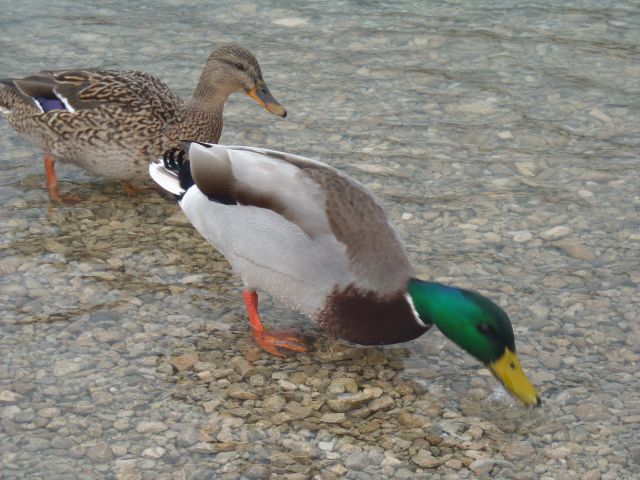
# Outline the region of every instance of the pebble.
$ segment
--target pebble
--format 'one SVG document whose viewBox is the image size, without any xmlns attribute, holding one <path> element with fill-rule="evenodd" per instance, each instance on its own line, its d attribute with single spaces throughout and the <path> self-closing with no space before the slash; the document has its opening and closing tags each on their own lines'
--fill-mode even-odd
<svg viewBox="0 0 640 480">
<path fill-rule="evenodd" d="M 348 469 L 357 471 L 362 470 L 368 466 L 370 462 L 369 455 L 365 452 L 361 452 L 357 453 L 354 453 L 347 456 L 344 461 L 344 464 Z"/>
<path fill-rule="evenodd" d="M 81 362 L 69 360 L 59 360 L 54 363 L 53 372 L 54 376 L 67 376 L 78 372 L 82 370 L 84 366 Z"/>
<path fill-rule="evenodd" d="M 232 358 L 230 363 L 232 368 L 242 377 L 250 376 L 257 372 L 251 363 L 244 358 L 239 356 L 236 357 Z"/>
<path fill-rule="evenodd" d="M 345 418 L 345 414 L 343 413 L 326 413 L 321 416 L 320 421 L 324 423 L 339 423 L 343 422 Z"/>
<path fill-rule="evenodd" d="M 92 461 L 96 463 L 103 463 L 111 461 L 113 457 L 113 453 L 109 445 L 104 442 L 100 442 L 93 446 L 88 448 L 86 452 L 86 456 Z"/>
<path fill-rule="evenodd" d="M 572 257 L 582 260 L 586 260 L 588 261 L 593 260 L 595 256 L 592 251 L 583 245 L 575 241 L 567 239 L 556 241 L 553 245 L 559 248 Z"/>
<path fill-rule="evenodd" d="M 488 475 L 494 467 L 495 461 L 492 459 L 477 459 L 473 461 L 469 464 L 469 469 L 477 475 L 479 476 Z"/>
<path fill-rule="evenodd" d="M 282 389 L 290 391 L 299 389 L 298 388 L 298 386 L 294 383 L 291 382 L 284 379 L 281 379 L 277 381 L 279 385 Z"/>
<path fill-rule="evenodd" d="M 199 434 L 195 427 L 188 425 L 181 429 L 178 433 L 176 437 L 176 445 L 179 447 L 188 447 L 193 445 L 198 442 L 199 438 Z"/>
<path fill-rule="evenodd" d="M 19 399 L 20 395 L 14 392 L 7 390 L 0 390 L 0 402 L 7 404 L 10 403 L 14 403 Z"/>
<path fill-rule="evenodd" d="M 329 399 L 326 404 L 335 412 L 346 412 L 358 407 L 372 399 L 372 395 L 362 392 L 351 394 L 340 394 L 337 398 Z"/>
<path fill-rule="evenodd" d="M 199 357 L 197 352 L 190 352 L 182 355 L 170 357 L 169 362 L 177 371 L 183 371 L 191 369 L 198 361 Z"/>
<path fill-rule="evenodd" d="M 532 239 L 533 238 L 533 234 L 529 231 L 519 231 L 515 232 L 511 232 L 513 240 L 516 242 L 521 243 L 526 242 Z"/>
<path fill-rule="evenodd" d="M 430 469 L 439 467 L 443 463 L 443 459 L 439 457 L 434 457 L 430 451 L 424 449 L 420 449 L 417 454 L 411 457 L 411 459 L 414 463 L 420 467 Z"/>
<path fill-rule="evenodd" d="M 159 459 L 163 456 L 166 450 L 163 448 L 158 446 L 156 447 L 151 447 L 146 449 L 142 451 L 142 456 L 146 458 Z"/>
<path fill-rule="evenodd" d="M 379 398 L 373 400 L 368 404 L 368 408 L 369 408 L 371 412 L 376 412 L 382 410 L 387 410 L 391 409 L 395 407 L 395 403 L 393 399 L 388 395 L 384 395 Z"/>
<path fill-rule="evenodd" d="M 540 237 L 545 240 L 557 240 L 566 237 L 572 233 L 572 229 L 563 225 L 559 225 L 561 226 L 556 226 L 546 230 L 541 233 Z"/>
<path fill-rule="evenodd" d="M 242 385 L 231 385 L 226 391 L 226 395 L 231 398 L 241 400 L 253 400 L 258 398 L 257 394 L 251 391 L 246 390 Z"/>
<path fill-rule="evenodd" d="M 168 429 L 167 425 L 161 422 L 153 421 L 143 421 L 138 423 L 136 427 L 136 431 L 142 434 L 159 433 L 163 432 Z"/>
<path fill-rule="evenodd" d="M 503 446 L 502 453 L 506 459 L 511 460 L 517 460 L 526 458 L 531 456 L 535 454 L 535 450 L 533 446 L 528 443 L 518 442 L 519 443 L 510 444 Z"/>
<path fill-rule="evenodd" d="M 629 416 L 621 417 L 621 420 L 623 424 L 633 424 L 637 423 L 640 424 L 640 415 L 631 415 Z"/>
<path fill-rule="evenodd" d="M 269 468 L 264 465 L 251 465 L 244 471 L 244 475 L 249 479 L 261 480 L 270 478 L 271 472 Z"/>
<path fill-rule="evenodd" d="M 286 400 L 280 395 L 273 395 L 266 398 L 263 403 L 263 408 L 274 413 L 278 413 L 283 409 L 286 404 Z"/>
<path fill-rule="evenodd" d="M 294 17 L 283 17 L 285 18 L 280 18 L 273 20 L 274 24 L 291 28 L 294 28 L 306 26 L 308 24 L 308 20 L 306 18 Z"/>
</svg>

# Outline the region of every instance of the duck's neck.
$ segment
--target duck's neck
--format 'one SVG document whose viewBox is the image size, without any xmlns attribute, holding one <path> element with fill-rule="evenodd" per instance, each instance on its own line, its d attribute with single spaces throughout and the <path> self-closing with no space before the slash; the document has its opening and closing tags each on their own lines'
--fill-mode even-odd
<svg viewBox="0 0 640 480">
<path fill-rule="evenodd" d="M 173 144 L 180 140 L 186 139 L 214 143 L 219 141 L 223 127 L 223 112 L 225 103 L 231 93 L 239 89 L 225 81 L 214 71 L 208 71 L 206 66 L 193 93 L 192 98 L 185 103 L 177 119 L 171 124 L 167 133 L 168 140 Z"/>
<path fill-rule="evenodd" d="M 223 117 L 224 103 L 229 95 L 209 95 L 205 97 L 194 93 L 194 97 L 184 104 L 178 117 L 174 122 L 170 123 L 170 128 L 166 134 L 172 144 L 184 139 L 189 140 L 195 140 L 212 143 L 216 143 L 219 141 L 223 127 Z"/>
<path fill-rule="evenodd" d="M 478 359 L 488 358 L 494 356 L 494 352 L 484 350 L 491 348 L 476 328 L 475 324 L 463 319 L 477 318 L 481 313 L 473 293 L 465 290 L 433 282 L 424 281 L 417 279 L 411 279 L 408 286 L 408 292 L 413 302 L 415 308 L 421 319 L 425 323 L 435 324 L 442 333 L 455 343 Z"/>
</svg>

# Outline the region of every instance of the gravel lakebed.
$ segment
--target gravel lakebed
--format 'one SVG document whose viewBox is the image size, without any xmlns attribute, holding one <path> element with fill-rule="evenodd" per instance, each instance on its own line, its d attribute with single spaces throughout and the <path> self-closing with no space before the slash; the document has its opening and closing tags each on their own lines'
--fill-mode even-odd
<svg viewBox="0 0 640 480">
<path fill-rule="evenodd" d="M 404 240 L 417 276 L 478 290 L 496 300 L 510 315 L 523 368 L 543 396 L 543 408 L 527 410 L 508 397 L 489 372 L 433 329 L 414 342 L 386 348 L 353 348 L 328 339 L 306 319 L 265 296 L 260 307 L 267 328 L 303 328 L 311 351 L 281 360 L 262 352 L 252 340 L 238 280 L 224 259 L 187 224 L 172 199 L 156 193 L 128 197 L 119 185 L 88 177 L 70 165 L 58 164 L 61 190 L 82 195 L 82 201 L 72 206 L 49 206 L 43 185 L 42 154 L 0 121 L 0 478 L 13 479 L 382 479 L 631 479 L 640 477 L 640 350 L 640 179 L 637 174 L 640 139 L 638 10 L 629 1 L 607 9 L 593 1 L 565 7 L 476 4 L 428 6 L 411 2 L 373 6 L 365 2 L 331 1 L 327 7 L 213 3 L 197 15 L 188 15 L 173 2 L 130 4 L 116 1 L 92 8 L 30 0 L 7 6 L 0 32 L 4 63 L 1 76 L 23 76 L 46 67 L 95 66 L 141 69 L 158 75 L 182 95 L 189 95 L 208 52 L 223 42 L 235 41 L 255 51 L 273 95 L 289 110 L 287 119 L 275 119 L 244 97 L 234 97 L 225 112 L 224 143 L 273 147 L 326 161 L 364 182 L 380 197 Z M 180 34 L 167 35 L 184 15 Z"/>
</svg>

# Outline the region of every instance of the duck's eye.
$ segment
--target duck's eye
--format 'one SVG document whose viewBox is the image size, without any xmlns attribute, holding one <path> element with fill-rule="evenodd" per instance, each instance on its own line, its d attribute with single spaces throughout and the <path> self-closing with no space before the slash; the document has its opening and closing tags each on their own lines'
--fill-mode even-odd
<svg viewBox="0 0 640 480">
<path fill-rule="evenodd" d="M 478 331 L 484 334 L 487 334 L 491 332 L 492 331 L 491 327 L 487 324 L 478 324 L 477 327 Z"/>
<path fill-rule="evenodd" d="M 240 63 L 235 63 L 234 65 L 236 69 L 238 69 L 240 71 L 245 71 L 246 68 L 245 68 L 244 64 Z"/>
</svg>

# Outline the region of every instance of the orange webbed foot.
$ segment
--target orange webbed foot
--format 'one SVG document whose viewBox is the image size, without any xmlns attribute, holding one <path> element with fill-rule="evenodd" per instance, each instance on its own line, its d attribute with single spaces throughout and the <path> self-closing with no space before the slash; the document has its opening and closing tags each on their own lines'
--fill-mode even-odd
<svg viewBox="0 0 640 480">
<path fill-rule="evenodd" d="M 82 200 L 82 197 L 68 193 L 62 193 L 58 192 L 57 188 L 53 190 L 49 188 L 49 198 L 51 202 L 66 205 L 78 203 Z"/>
<path fill-rule="evenodd" d="M 154 187 L 139 187 L 128 182 L 123 182 L 123 187 L 128 196 L 133 196 L 139 193 L 154 192 L 158 190 Z"/>
<path fill-rule="evenodd" d="M 47 186 L 50 201 L 54 203 L 67 204 L 77 203 L 83 199 L 81 197 L 71 194 L 61 194 L 58 190 L 58 184 L 55 172 L 55 161 L 50 151 L 46 151 L 44 161 L 46 180 L 46 188 Z"/>
<path fill-rule="evenodd" d="M 290 331 L 280 332 L 276 331 L 272 332 L 263 331 L 259 332 L 254 330 L 254 337 L 256 340 L 264 350 L 272 354 L 281 358 L 286 358 L 286 356 L 280 349 L 288 350 L 299 353 L 308 351 L 304 341 L 302 338 L 292 335 Z"/>
<path fill-rule="evenodd" d="M 256 292 L 252 290 L 246 289 L 243 292 L 243 297 L 245 301 L 250 322 L 254 332 L 254 337 L 264 350 L 272 354 L 281 358 L 286 358 L 285 354 L 278 349 L 290 350 L 296 352 L 306 352 L 307 350 L 303 339 L 293 334 L 291 331 L 271 332 L 266 331 L 259 316 L 258 309 L 258 297 Z"/>
</svg>

